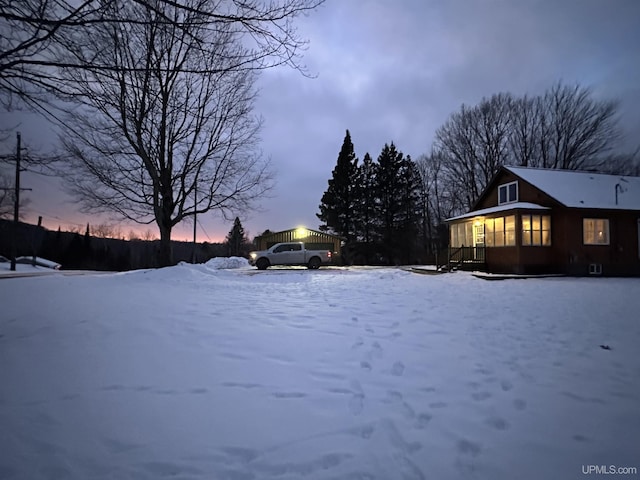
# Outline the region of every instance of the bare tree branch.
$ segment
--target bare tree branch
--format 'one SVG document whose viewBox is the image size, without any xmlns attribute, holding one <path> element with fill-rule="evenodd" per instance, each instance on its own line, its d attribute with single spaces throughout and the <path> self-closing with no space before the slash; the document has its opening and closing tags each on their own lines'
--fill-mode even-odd
<svg viewBox="0 0 640 480">
<path fill-rule="evenodd" d="M 61 80 L 69 75 L 60 75 L 59 71 L 139 69 L 139 65 L 124 66 L 106 62 L 103 56 L 87 57 L 79 40 L 87 37 L 95 26 L 134 25 L 144 26 L 152 19 L 156 25 L 172 25 L 188 34 L 193 24 L 182 24 L 182 17 L 198 18 L 201 29 L 209 30 L 210 35 L 215 36 L 219 29 L 238 36 L 246 48 L 241 56 L 236 56 L 233 63 L 227 62 L 226 69 L 263 69 L 286 64 L 307 74 L 300 61 L 301 55 L 307 44 L 298 34 L 293 22 L 296 18 L 318 8 L 325 0 L 208 0 L 195 6 L 188 0 L 133 0 L 129 3 L 118 0 L 87 0 L 75 2 L 63 0 L 27 0 L 15 1 L 1 0 L 0 5 L 0 69 L 0 91 L 4 92 L 3 103 L 5 107 L 14 107 L 13 100 L 16 96 L 33 108 L 41 109 L 52 99 L 46 93 L 67 93 L 66 83 Z M 207 69 L 193 64 L 192 73 L 216 73 L 221 66 L 209 65 Z M 206 48 L 206 38 L 202 38 L 202 48 Z M 138 16 L 139 11 L 146 11 L 148 15 Z M 171 16 L 166 14 L 168 8 L 173 12 Z"/>
<path fill-rule="evenodd" d="M 207 0 L 190 0 L 191 9 L 183 9 L 159 4 L 162 14 L 130 4 L 117 6 L 120 13 L 146 20 L 134 24 L 122 22 L 93 26 L 91 38 L 76 38 L 85 58 L 98 58 L 122 68 L 75 71 L 70 95 L 80 107 L 69 111 L 65 121 L 71 127 L 60 140 L 72 159 L 65 170 L 65 177 L 73 194 L 80 198 L 85 211 L 113 211 L 124 218 L 143 224 L 156 223 L 160 231 L 161 265 L 171 264 L 170 237 L 172 228 L 185 219 L 214 210 L 226 215 L 233 215 L 246 209 L 272 187 L 269 165 L 256 153 L 260 121 L 253 113 L 255 71 L 248 69 L 226 68 L 246 53 L 232 27 L 217 28 L 214 35 L 199 12 Z M 209 70 L 209 74 L 194 73 L 195 66 Z M 175 23 L 164 22 L 165 18 L 175 18 Z"/>
<path fill-rule="evenodd" d="M 475 107 L 462 106 L 459 112 L 452 114 L 445 124 L 438 129 L 435 136 L 434 150 L 442 160 L 442 167 L 449 199 L 454 201 L 455 213 L 460 213 L 470 208 L 501 165 L 520 165 L 532 167 L 607 171 L 607 164 L 615 162 L 619 171 L 622 158 L 632 161 L 633 156 L 611 156 L 620 137 L 617 114 L 618 103 L 614 101 L 595 100 L 590 90 L 579 85 L 569 86 L 558 83 L 541 95 L 534 97 L 513 98 L 510 94 L 499 94 L 483 100 Z"/>
</svg>

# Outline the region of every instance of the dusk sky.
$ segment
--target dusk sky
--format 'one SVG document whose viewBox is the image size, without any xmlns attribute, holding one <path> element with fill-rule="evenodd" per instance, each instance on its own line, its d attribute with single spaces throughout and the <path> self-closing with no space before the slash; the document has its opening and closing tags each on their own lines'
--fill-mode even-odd
<svg viewBox="0 0 640 480">
<path fill-rule="evenodd" d="M 259 209 L 239 215 L 250 238 L 267 229 L 274 231 L 301 226 L 318 229 L 316 213 L 346 132 L 349 128 L 359 160 L 368 151 L 375 160 L 385 143 L 394 142 L 399 150 L 415 159 L 430 150 L 435 131 L 463 104 L 473 105 L 495 93 L 539 94 L 558 81 L 591 87 L 596 98 L 620 100 L 619 114 L 626 137 L 622 147 L 628 151 L 640 146 L 640 0 L 329 0 L 317 11 L 298 21 L 299 33 L 310 42 L 303 61 L 315 78 L 308 78 L 291 69 L 279 68 L 263 72 L 258 83 L 260 95 L 255 112 L 263 117 L 262 152 L 271 159 L 277 182 L 270 198 L 262 199 Z M 46 228 L 114 222 L 79 214 L 72 200 L 64 197 L 52 180 L 25 173 L 21 184 L 31 189 L 25 220 L 33 224 L 41 214 Z M 198 241 L 222 241 L 232 225 L 213 213 L 199 218 Z M 25 144 L 43 148 L 47 146 L 47 123 L 30 117 L 19 126 Z M 191 238 L 193 226 L 186 224 L 174 228 L 174 239 Z M 1 127 L 15 126 L 17 115 L 0 115 Z M 122 224 L 123 234 L 133 227 Z M 157 236 L 157 227 L 148 226 Z"/>
</svg>

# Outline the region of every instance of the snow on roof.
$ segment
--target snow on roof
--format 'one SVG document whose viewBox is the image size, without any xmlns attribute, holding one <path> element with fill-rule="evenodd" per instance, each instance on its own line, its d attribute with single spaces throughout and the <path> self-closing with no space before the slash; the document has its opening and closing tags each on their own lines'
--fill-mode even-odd
<svg viewBox="0 0 640 480">
<path fill-rule="evenodd" d="M 454 217 L 449 218 L 444 221 L 451 221 L 485 215 L 515 209 L 523 209 L 544 210 L 548 210 L 548 207 L 541 206 L 537 204 L 525 202 L 514 202 L 484 209 L 480 210 L 473 211 L 465 214 Z"/>
<path fill-rule="evenodd" d="M 640 177 L 635 177 L 562 170 L 544 169 L 520 167 L 504 167 L 509 171 L 546 193 L 567 207 L 582 208 L 611 209 L 640 210 Z"/>
</svg>

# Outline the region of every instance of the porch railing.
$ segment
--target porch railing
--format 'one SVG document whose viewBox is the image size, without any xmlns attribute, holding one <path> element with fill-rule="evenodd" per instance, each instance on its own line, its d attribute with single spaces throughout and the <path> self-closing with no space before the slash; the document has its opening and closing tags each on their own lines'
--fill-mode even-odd
<svg viewBox="0 0 640 480">
<path fill-rule="evenodd" d="M 484 265 L 486 260 L 485 253 L 485 246 L 470 246 L 470 247 L 463 246 L 461 247 L 453 247 L 449 249 L 449 258 L 448 267 L 450 271 L 454 269 L 462 269 L 466 267 L 472 268 Z"/>
</svg>

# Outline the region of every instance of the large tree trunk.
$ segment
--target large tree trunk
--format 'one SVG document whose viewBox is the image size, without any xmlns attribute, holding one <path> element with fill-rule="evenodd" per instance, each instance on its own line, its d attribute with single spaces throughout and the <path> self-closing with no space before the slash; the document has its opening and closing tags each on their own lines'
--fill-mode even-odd
<svg viewBox="0 0 640 480">
<path fill-rule="evenodd" d="M 171 232 L 172 228 L 170 224 L 167 225 L 165 222 L 158 222 L 159 226 L 160 236 L 160 241 L 158 254 L 157 259 L 158 259 L 159 267 L 173 266 L 173 261 L 171 239 Z"/>
</svg>

